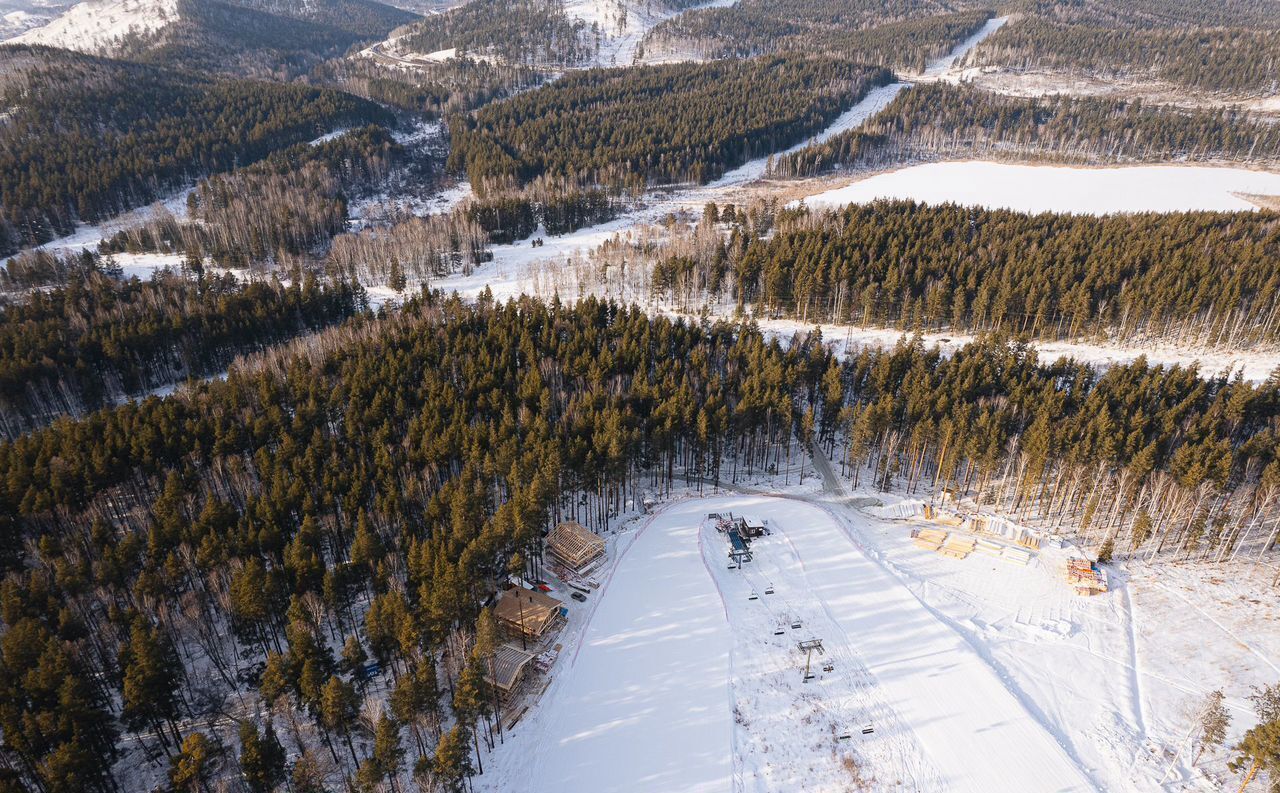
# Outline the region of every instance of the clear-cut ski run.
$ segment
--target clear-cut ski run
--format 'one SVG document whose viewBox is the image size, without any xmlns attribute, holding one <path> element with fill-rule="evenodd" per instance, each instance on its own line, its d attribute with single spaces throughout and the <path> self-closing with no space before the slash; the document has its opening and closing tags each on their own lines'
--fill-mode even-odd
<svg viewBox="0 0 1280 793">
<path fill-rule="evenodd" d="M 676 502 L 655 514 L 637 531 L 598 594 L 596 603 L 553 667 L 551 687 L 490 759 L 490 771 L 475 781 L 486 789 L 625 791 L 843 790 L 860 778 L 876 789 L 971 791 L 1089 791 L 1097 787 L 1052 731 L 968 642 L 859 545 L 853 510 L 784 498 L 733 496 Z M 773 533 L 753 543 L 754 559 L 742 570 L 727 569 L 724 538 L 704 522 L 708 513 L 728 511 L 766 519 Z M 815 658 L 813 682 L 801 682 L 804 660 L 795 643 L 819 637 L 826 652 Z"/>
</svg>

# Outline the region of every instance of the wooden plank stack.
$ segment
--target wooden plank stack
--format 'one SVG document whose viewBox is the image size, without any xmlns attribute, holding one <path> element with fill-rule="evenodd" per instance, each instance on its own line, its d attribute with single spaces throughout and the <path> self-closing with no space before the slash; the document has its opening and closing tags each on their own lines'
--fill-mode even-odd
<svg viewBox="0 0 1280 793">
<path fill-rule="evenodd" d="M 946 532 L 934 529 L 924 529 L 914 534 L 913 539 L 917 547 L 927 550 L 937 551 L 945 541 L 947 536 Z"/>
<path fill-rule="evenodd" d="M 952 534 L 938 551 L 945 556 L 958 559 L 965 559 L 974 549 L 977 542 L 973 539 Z"/>
</svg>

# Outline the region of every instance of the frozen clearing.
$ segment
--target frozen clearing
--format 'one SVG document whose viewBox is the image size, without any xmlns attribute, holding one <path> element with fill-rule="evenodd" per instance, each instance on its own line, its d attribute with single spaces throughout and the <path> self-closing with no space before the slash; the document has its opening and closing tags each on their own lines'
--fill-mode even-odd
<svg viewBox="0 0 1280 793">
<path fill-rule="evenodd" d="M 843 522 L 821 507 L 781 498 L 739 496 L 678 502 L 659 512 L 640 528 L 600 591 L 578 646 L 566 647 L 547 693 L 492 757 L 491 771 L 476 782 L 501 789 L 618 791 L 841 790 L 864 784 L 877 789 L 973 791 L 1084 791 L 1096 787 L 1052 733 L 962 636 L 930 611 L 896 576 L 864 552 Z M 724 538 L 702 523 L 708 513 L 726 510 L 766 518 L 774 534 L 754 543 L 755 560 L 742 572 L 726 569 Z M 822 638 L 827 653 L 815 659 L 816 680 L 802 684 L 803 658 L 794 643 L 808 638 Z"/>
<path fill-rule="evenodd" d="M 1065 212 L 1097 215 L 1130 212 L 1168 212 L 1202 210 L 1254 210 L 1257 206 L 1235 194 L 1280 195 L 1280 174 L 1235 168 L 1192 166 L 1150 166 L 1102 168 L 1021 165 L 981 161 L 928 163 L 875 175 L 844 187 L 807 198 L 808 205 L 832 207 L 881 199 L 909 199 L 931 204 L 951 203 L 1009 209 L 1025 212 Z"/>
</svg>

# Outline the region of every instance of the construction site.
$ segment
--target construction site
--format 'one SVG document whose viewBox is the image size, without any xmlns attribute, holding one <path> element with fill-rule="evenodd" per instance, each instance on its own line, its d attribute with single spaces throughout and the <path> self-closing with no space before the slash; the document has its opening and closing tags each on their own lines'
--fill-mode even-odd
<svg viewBox="0 0 1280 793">
<path fill-rule="evenodd" d="M 1140 580 L 1096 562 L 1069 540 L 986 515 L 964 515 L 910 501 L 830 501 L 803 494 L 797 497 L 731 496 L 679 499 L 636 519 L 607 541 L 603 557 L 572 526 L 559 533 L 576 538 L 548 557 L 559 569 L 548 596 L 567 603 L 568 617 L 540 610 L 510 637 L 497 681 L 501 688 L 522 675 L 505 723 L 515 725 L 476 782 L 484 790 L 700 791 L 705 790 L 1120 791 L 1212 791 L 1238 787 L 1223 754 L 1188 750 L 1186 713 L 1212 686 L 1225 685 L 1231 713 L 1248 713 L 1248 687 L 1270 680 L 1267 652 L 1235 619 L 1229 602 L 1187 604 L 1177 570 Z M 1202 637 L 1213 630 L 1240 637 L 1225 667 L 1201 653 Z M 569 579 L 591 592 L 586 604 L 562 596 L 572 590 Z M 539 597 L 517 593 L 512 603 L 538 605 Z M 1186 582 L 1200 592 L 1218 584 Z"/>
<path fill-rule="evenodd" d="M 513 729 L 551 684 L 550 674 L 564 647 L 559 636 L 570 621 L 574 603 L 586 603 L 588 596 L 601 586 L 592 574 L 608 559 L 605 540 L 576 522 L 568 521 L 556 525 L 544 540 L 549 570 L 554 574 L 554 581 L 517 582 L 497 594 L 493 607 L 494 615 L 506 641 L 499 648 L 485 677 L 499 694 L 504 728 Z"/>
</svg>

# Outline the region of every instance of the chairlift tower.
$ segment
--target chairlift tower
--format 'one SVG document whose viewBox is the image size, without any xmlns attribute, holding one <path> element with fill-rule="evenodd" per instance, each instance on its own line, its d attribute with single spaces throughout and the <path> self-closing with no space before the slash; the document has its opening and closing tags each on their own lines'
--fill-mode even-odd
<svg viewBox="0 0 1280 793">
<path fill-rule="evenodd" d="M 820 655 L 825 653 L 821 639 L 811 638 L 812 639 L 797 642 L 798 649 L 806 654 L 806 663 L 802 682 L 807 682 L 815 677 L 811 673 L 811 660 L 812 656 L 815 651 Z"/>
</svg>

